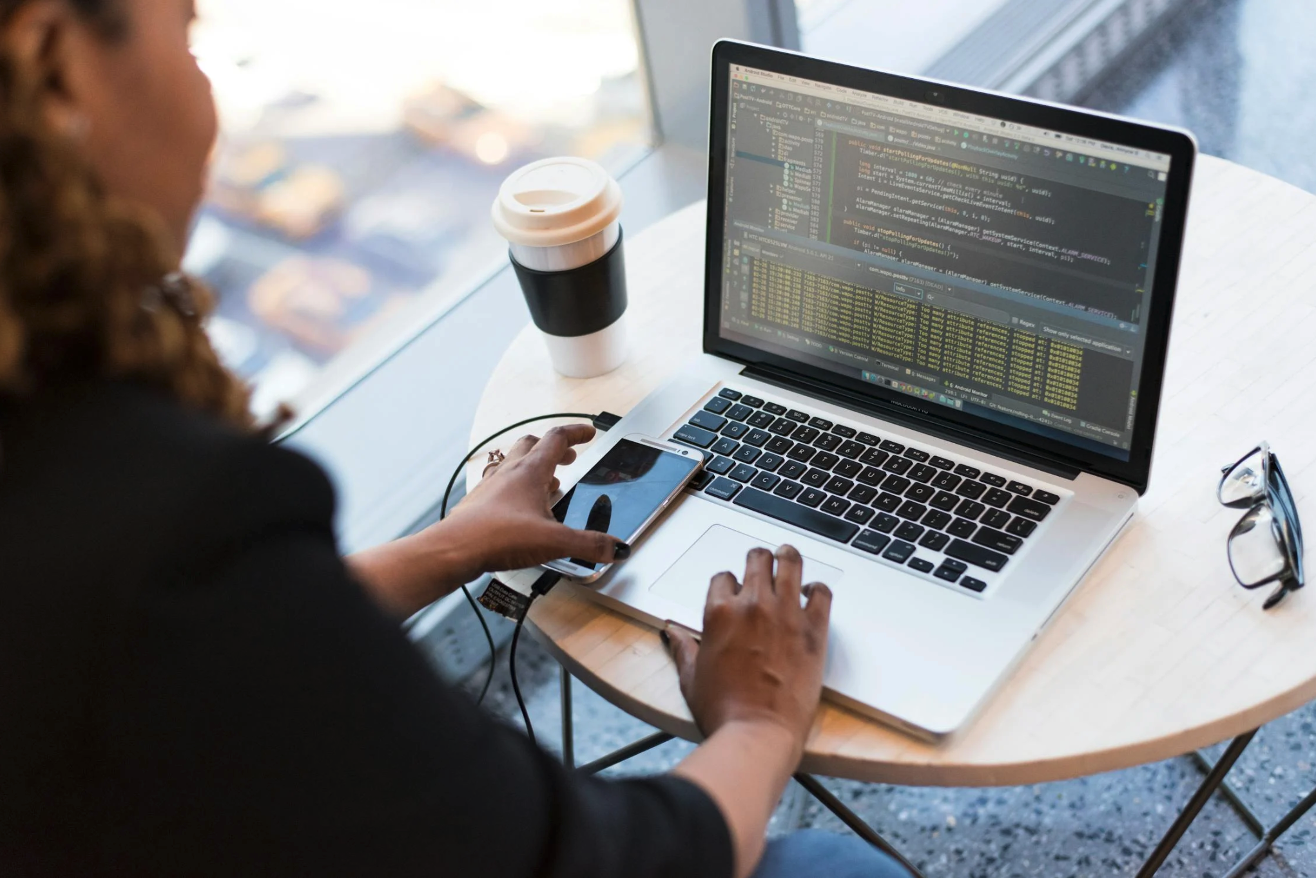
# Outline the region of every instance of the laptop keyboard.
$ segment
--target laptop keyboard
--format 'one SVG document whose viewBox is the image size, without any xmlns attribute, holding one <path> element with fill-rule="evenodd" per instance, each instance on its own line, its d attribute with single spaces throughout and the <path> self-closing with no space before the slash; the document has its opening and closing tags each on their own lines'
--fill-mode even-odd
<svg viewBox="0 0 1316 878">
<path fill-rule="evenodd" d="M 692 489 L 941 580 L 981 594 L 988 586 L 982 577 L 1002 571 L 1061 499 L 1047 490 L 832 421 L 725 387 L 672 435 L 673 439 L 704 451 L 707 464 Z"/>
</svg>

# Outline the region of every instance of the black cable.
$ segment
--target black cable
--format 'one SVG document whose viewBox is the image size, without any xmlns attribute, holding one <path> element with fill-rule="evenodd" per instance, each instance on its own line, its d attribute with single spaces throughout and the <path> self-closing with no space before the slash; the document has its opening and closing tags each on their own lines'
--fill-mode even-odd
<svg viewBox="0 0 1316 878">
<path fill-rule="evenodd" d="M 515 698 L 523 718 L 527 734 L 532 744 L 537 746 L 537 742 L 528 711 L 520 690 L 517 676 L 515 663 L 519 636 L 524 625 L 525 619 L 534 600 L 537 595 L 532 594 L 530 600 L 517 620 L 512 637 L 509 653 L 509 672 Z"/>
</svg>

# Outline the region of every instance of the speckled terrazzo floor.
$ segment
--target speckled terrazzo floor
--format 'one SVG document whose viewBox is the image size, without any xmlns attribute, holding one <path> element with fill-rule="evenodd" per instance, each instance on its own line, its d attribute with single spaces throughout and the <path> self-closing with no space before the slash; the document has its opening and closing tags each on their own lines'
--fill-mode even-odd
<svg viewBox="0 0 1316 878">
<path fill-rule="evenodd" d="M 1059 878 L 1133 875 L 1202 779 L 1190 759 L 1181 758 L 1089 778 L 1036 786 L 990 789 L 919 789 L 826 780 L 827 786 L 932 878 Z M 1224 156 L 1316 192 L 1316 8 L 1312 0 L 1210 0 L 1197 3 L 1083 101 L 1087 106 L 1182 125 L 1196 131 L 1204 152 Z M 1264 727 L 1230 775 L 1230 781 L 1263 821 L 1270 825 L 1316 784 L 1316 706 L 1309 706 Z M 1217 794 L 1158 874 L 1171 878 L 1222 876 L 1255 841 L 1236 813 Z M 574 687 L 577 761 L 586 762 L 652 731 L 577 683 Z M 525 641 L 519 659 L 522 683 L 541 742 L 556 750 L 560 747 L 560 711 L 556 664 L 531 640 Z M 1253 874 L 1272 878 L 1316 875 L 1315 817 L 1310 814 L 1292 828 Z M 773 833 L 806 826 L 845 832 L 838 820 L 795 787 L 774 818 Z M 652 773 L 671 767 L 691 746 L 673 741 L 612 770 L 616 773 Z M 507 678 L 505 649 L 488 703 L 491 710 L 519 726 L 520 720 Z M 479 670 L 467 684 L 474 687 L 484 676 Z"/>
</svg>

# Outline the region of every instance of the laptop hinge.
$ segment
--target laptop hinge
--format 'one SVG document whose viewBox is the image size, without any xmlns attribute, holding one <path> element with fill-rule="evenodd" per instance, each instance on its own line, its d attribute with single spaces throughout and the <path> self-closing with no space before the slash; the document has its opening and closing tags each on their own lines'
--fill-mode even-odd
<svg viewBox="0 0 1316 878">
<path fill-rule="evenodd" d="M 1082 471 L 1072 464 L 1047 455 L 1027 451 L 921 415 L 912 410 L 905 409 L 828 384 L 761 364 L 747 366 L 742 374 L 750 378 L 787 389 L 805 392 L 813 396 L 871 415 L 912 427 L 927 433 L 1070 480 L 1076 479 Z"/>
</svg>

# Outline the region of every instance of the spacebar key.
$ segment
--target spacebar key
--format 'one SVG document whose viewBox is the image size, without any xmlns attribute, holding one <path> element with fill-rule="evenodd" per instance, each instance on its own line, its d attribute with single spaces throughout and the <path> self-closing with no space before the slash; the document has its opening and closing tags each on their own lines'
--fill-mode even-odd
<svg viewBox="0 0 1316 878">
<path fill-rule="evenodd" d="M 733 503 L 831 539 L 846 543 L 859 532 L 858 526 L 829 515 L 753 488 L 745 488 L 736 496 Z"/>
</svg>

